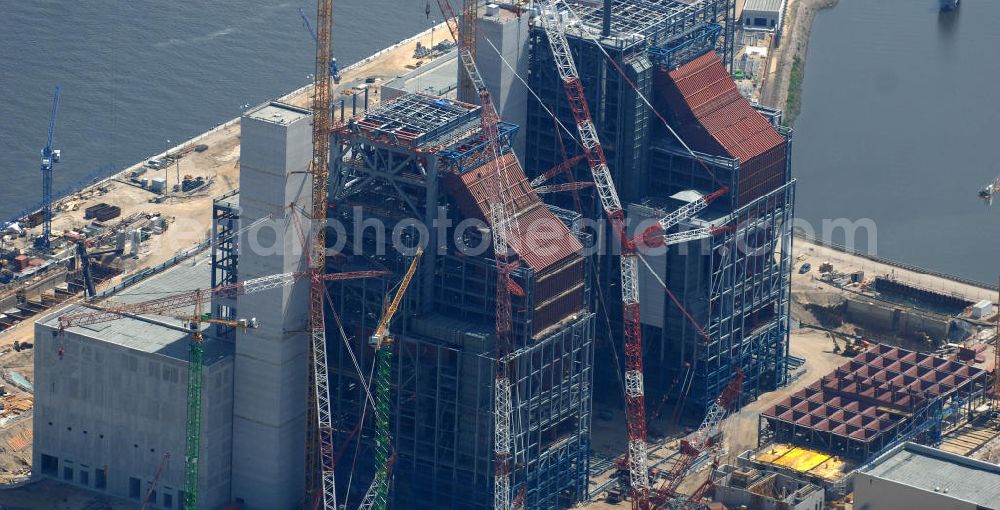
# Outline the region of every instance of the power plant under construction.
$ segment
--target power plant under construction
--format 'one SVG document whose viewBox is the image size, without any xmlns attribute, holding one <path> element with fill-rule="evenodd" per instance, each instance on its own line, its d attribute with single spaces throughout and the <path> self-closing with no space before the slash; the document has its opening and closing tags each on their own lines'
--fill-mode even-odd
<svg viewBox="0 0 1000 510">
<path fill-rule="evenodd" d="M 331 68 L 332 1 L 317 0 L 315 80 L 307 95 L 248 107 L 231 134 L 239 188 L 211 197 L 209 239 L 153 267 L 112 271 L 100 257 L 140 256 L 147 231 L 160 236 L 170 223 L 159 216 L 126 234 L 78 234 L 64 246 L 75 254 L 83 295 L 45 302 L 35 312 L 31 480 L 52 480 L 151 509 L 556 509 L 630 504 L 633 509 L 736 507 L 767 498 L 767 508 L 814 509 L 844 498 L 862 477 L 888 477 L 884 463 L 903 455 L 939 463 L 959 462 L 930 453 L 947 432 L 990 415 L 992 348 L 926 352 L 859 341 L 828 375 L 791 391 L 807 360 L 790 352 L 793 252 L 792 135 L 781 110 L 759 104 L 731 77 L 749 68 L 742 41 L 765 31 L 775 52 L 782 22 L 745 22 L 734 0 L 553 0 L 496 5 L 464 0 L 456 16 L 447 0 L 437 2 L 454 45 L 415 46 L 424 61 L 386 80 L 357 73 L 363 67 Z M 64 241 L 52 230 L 51 196 L 37 253 L 55 258 Z M 783 20 L 784 2 L 746 1 L 757 17 Z M 756 403 L 745 439 L 726 419 Z M 966 322 L 988 330 L 994 306 L 986 300 Z M 210 178 L 176 183 L 176 197 L 210 188 Z M 151 194 L 169 201 L 166 184 Z"/>
</svg>

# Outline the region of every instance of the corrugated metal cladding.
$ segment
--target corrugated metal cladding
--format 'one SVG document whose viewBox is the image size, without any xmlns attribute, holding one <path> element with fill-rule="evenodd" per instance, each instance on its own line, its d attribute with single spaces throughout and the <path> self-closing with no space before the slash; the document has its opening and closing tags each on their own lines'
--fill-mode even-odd
<svg viewBox="0 0 1000 510">
<path fill-rule="evenodd" d="M 678 125 L 680 134 L 690 146 L 699 151 L 740 160 L 741 168 L 738 183 L 738 203 L 742 206 L 781 186 L 785 179 L 785 140 L 774 128 L 739 92 L 721 60 L 715 52 L 709 52 L 668 73 L 661 70 L 655 74 L 655 85 L 664 97 L 672 119 Z"/>
<path fill-rule="evenodd" d="M 743 9 L 745 11 L 756 11 L 779 12 L 783 11 L 785 0 L 746 0 Z"/>
<path fill-rule="evenodd" d="M 560 263 L 549 268 L 535 277 L 533 332 L 536 336 L 547 328 L 561 321 L 568 316 L 579 312 L 585 308 L 584 297 L 584 277 L 585 266 L 583 257 L 578 256 L 569 258 Z"/>
<path fill-rule="evenodd" d="M 459 176 L 450 175 L 445 178 L 450 192 L 465 217 L 476 217 L 489 222 L 490 218 L 488 198 L 487 177 L 495 174 L 501 168 L 500 178 L 509 200 L 507 210 L 517 221 L 519 228 L 510 231 L 508 242 L 520 259 L 537 273 L 541 273 L 550 267 L 569 257 L 579 256 L 582 245 L 563 223 L 551 213 L 531 187 L 517 160 L 509 153 L 500 157 L 499 165 L 490 163 L 479 166 Z"/>
</svg>

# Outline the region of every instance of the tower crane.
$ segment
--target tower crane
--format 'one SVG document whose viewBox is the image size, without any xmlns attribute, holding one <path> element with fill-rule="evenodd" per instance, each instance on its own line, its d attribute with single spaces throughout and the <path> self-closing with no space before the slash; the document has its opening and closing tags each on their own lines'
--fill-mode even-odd
<svg viewBox="0 0 1000 510">
<path fill-rule="evenodd" d="M 43 185 L 42 192 L 42 203 L 43 225 L 41 236 L 35 240 L 35 247 L 40 250 L 47 251 L 51 248 L 52 196 L 52 183 L 54 164 L 60 161 L 61 151 L 53 148 L 53 142 L 60 95 L 60 88 L 57 84 L 54 91 L 50 116 L 48 125 L 47 142 L 41 151 L 41 168 Z"/>
<path fill-rule="evenodd" d="M 691 217 L 708 206 L 711 201 L 729 192 L 725 187 L 689 203 L 666 215 L 635 239 L 629 236 L 625 227 L 625 214 L 608 166 L 605 154 L 592 118 L 577 68 L 564 32 L 559 13 L 555 9 L 555 0 L 537 2 L 540 23 L 545 32 L 556 67 L 565 89 L 566 95 L 603 209 L 621 245 L 620 268 L 624 331 L 626 422 L 628 437 L 628 452 L 627 461 L 634 509 L 646 510 L 650 504 L 650 485 L 647 463 L 646 429 L 638 275 L 638 262 L 637 239 L 644 240 L 663 235 L 663 244 L 674 244 L 712 235 L 716 232 L 712 227 L 693 233 L 684 232 L 667 237 L 668 229 Z M 605 16 L 606 28 L 610 18 Z"/>
<path fill-rule="evenodd" d="M 146 510 L 163 470 L 170 458 L 170 453 L 166 452 L 163 456 L 156 472 L 151 482 L 146 494 L 141 503 L 140 510 Z"/>
<path fill-rule="evenodd" d="M 313 117 L 312 133 L 311 186 L 310 235 L 304 246 L 307 263 L 311 273 L 309 296 L 309 333 L 310 339 L 307 405 L 305 468 L 307 505 L 325 510 L 337 509 L 336 485 L 334 474 L 335 463 L 333 447 L 333 419 L 330 398 L 326 345 L 324 296 L 326 292 L 326 229 L 329 176 L 329 153 L 333 119 L 331 110 L 332 12 L 333 0 L 317 0 L 316 31 L 316 45 L 312 111 Z"/>
<path fill-rule="evenodd" d="M 677 495 L 677 489 L 687 472 L 698 456 L 720 443 L 721 439 L 720 425 L 734 404 L 736 404 L 741 393 L 744 374 L 738 368 L 736 374 L 727 385 L 710 407 L 705 417 L 697 430 L 689 436 L 680 442 L 680 455 L 667 474 L 664 483 L 653 494 L 650 499 L 652 508 L 664 508 L 667 503 Z M 703 493 L 698 497 L 704 497 Z"/>
<path fill-rule="evenodd" d="M 391 401 L 391 374 L 393 338 L 389 331 L 389 326 L 400 306 L 403 298 L 412 280 L 423 254 L 423 249 L 419 247 L 392 300 L 385 309 L 376 329 L 368 342 L 375 350 L 376 362 L 375 387 L 375 402 L 374 411 L 376 431 L 375 440 L 375 465 L 377 470 L 371 486 L 362 500 L 359 510 L 386 510 L 388 506 L 388 494 L 391 459 L 390 455 L 391 443 L 389 418 Z"/>
<path fill-rule="evenodd" d="M 330 77 L 332 77 L 335 84 L 340 84 L 342 77 L 337 62 L 336 58 L 331 56 L 330 60 L 329 69 Z M 317 36 L 309 19 L 301 8 L 299 8 L 299 13 L 305 27 L 315 42 L 317 42 Z"/>
<path fill-rule="evenodd" d="M 186 510 L 198 510 L 198 480 L 200 449 L 200 431 L 203 357 L 203 336 L 201 330 L 201 322 L 219 323 L 240 327 L 257 327 L 254 318 L 246 321 L 227 321 L 202 315 L 202 306 L 209 303 L 214 299 L 230 299 L 240 295 L 251 294 L 291 285 L 303 278 L 316 279 L 312 272 L 292 272 L 250 279 L 239 283 L 225 285 L 209 289 L 200 289 L 136 303 L 99 308 L 95 311 L 59 316 L 60 329 L 95 324 L 135 315 L 165 315 L 189 306 L 195 306 L 195 314 L 186 318 L 192 331 L 189 358 L 185 460 L 185 500 L 182 507 Z M 387 271 L 360 271 L 321 275 L 322 281 L 346 280 L 387 275 Z"/>
<path fill-rule="evenodd" d="M 465 73 L 461 75 L 460 87 L 472 87 L 479 96 L 481 104 L 481 129 L 484 140 L 483 152 L 488 163 L 496 166 L 485 178 L 494 255 L 497 272 L 495 321 L 496 325 L 494 402 L 494 510 L 510 510 L 514 504 L 512 500 L 510 467 L 512 432 L 511 350 L 512 346 L 511 320 L 512 311 L 511 294 L 523 295 L 523 291 L 510 277 L 519 265 L 509 247 L 510 232 L 519 230 L 519 226 L 507 209 L 506 182 L 513 182 L 505 176 L 507 171 L 499 159 L 497 123 L 499 119 L 491 95 L 482 78 L 475 61 L 475 26 L 477 22 L 477 0 L 463 0 L 462 19 L 456 18 L 448 0 L 437 0 L 452 37 L 458 46 L 459 57 Z"/>
<path fill-rule="evenodd" d="M 648 507 L 649 489 L 649 478 L 647 466 L 646 424 L 642 366 L 642 349 L 639 304 L 637 255 L 635 243 L 627 234 L 624 223 L 624 212 L 608 167 L 605 155 L 594 125 L 569 45 L 559 24 L 559 15 L 549 2 L 538 2 L 540 22 L 545 32 L 576 123 L 579 136 L 605 213 L 621 244 L 620 271 L 623 313 L 626 366 L 625 377 L 626 423 L 628 434 L 628 465 L 633 508 L 644 510 Z"/>
</svg>

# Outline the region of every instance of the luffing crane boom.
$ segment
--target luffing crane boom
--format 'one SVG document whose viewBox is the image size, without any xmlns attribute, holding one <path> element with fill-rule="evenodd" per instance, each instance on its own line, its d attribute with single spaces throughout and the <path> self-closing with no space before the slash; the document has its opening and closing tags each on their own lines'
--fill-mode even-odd
<svg viewBox="0 0 1000 510">
<path fill-rule="evenodd" d="M 340 73 L 336 58 L 331 56 L 329 72 L 335 83 L 340 84 L 342 77 Z M 317 40 L 317 36 L 315 31 L 313 30 L 312 25 L 309 19 L 301 8 L 299 8 L 299 13 L 305 27 L 314 41 L 315 43 Z"/>
<path fill-rule="evenodd" d="M 424 252 L 423 248 L 418 248 L 410 265 L 408 268 L 392 301 L 388 304 L 376 329 L 372 336 L 371 342 L 373 346 L 377 348 L 386 340 L 389 326 L 400 306 L 403 298 L 412 280 Z"/>
<path fill-rule="evenodd" d="M 60 328 L 65 329 L 70 327 L 88 325 L 113 320 L 132 315 L 162 315 L 168 312 L 200 303 L 209 303 L 214 299 L 227 299 L 246 294 L 251 294 L 290 285 L 301 279 L 311 277 L 309 272 L 291 272 L 250 279 L 243 282 L 221 286 L 210 289 L 192 291 L 136 303 L 101 308 L 92 312 L 64 315 L 59 317 Z M 346 280 L 382 276 L 390 273 L 386 271 L 359 271 L 328 274 L 321 278 L 326 281 Z"/>
<path fill-rule="evenodd" d="M 423 254 L 423 248 L 418 248 L 392 300 L 386 307 L 377 327 L 370 340 L 370 344 L 376 351 L 375 398 L 375 407 L 374 411 L 376 428 L 375 443 L 375 464 L 377 470 L 373 481 L 359 506 L 359 510 L 384 510 L 388 508 L 388 497 L 391 457 L 391 434 L 389 417 L 391 405 L 391 374 L 393 341 L 388 328 L 399 307 L 412 280 Z"/>
<path fill-rule="evenodd" d="M 536 3 L 540 9 L 540 20 L 576 122 L 578 134 L 604 211 L 621 243 L 620 270 L 626 359 L 625 376 L 626 422 L 628 434 L 628 465 L 633 509 L 647 509 L 650 488 L 647 461 L 646 428 L 639 301 L 637 254 L 634 241 L 628 237 L 624 223 L 624 212 L 601 144 L 591 116 L 580 78 L 557 12 L 550 1 Z"/>
<path fill-rule="evenodd" d="M 511 371 L 509 356 L 512 345 L 511 322 L 512 309 L 511 294 L 518 289 L 511 276 L 519 265 L 509 249 L 509 234 L 520 229 L 507 208 L 508 198 L 505 191 L 505 182 L 512 182 L 506 175 L 507 169 L 499 162 L 500 154 L 497 126 L 499 118 L 489 92 L 475 62 L 475 30 L 477 7 L 477 0 L 464 0 L 462 20 L 456 18 L 447 0 L 437 0 L 448 27 L 458 47 L 459 57 L 465 72 L 460 87 L 474 87 L 480 98 L 481 108 L 480 120 L 484 146 L 483 153 L 489 165 L 493 165 L 495 171 L 485 177 L 489 209 L 489 215 L 497 275 L 496 294 L 496 326 L 494 404 L 494 509 L 499 510 L 510 510 L 512 506 L 510 464 L 512 437 L 512 412 Z"/>
<path fill-rule="evenodd" d="M 60 160 L 60 151 L 53 148 L 53 142 L 60 95 L 60 88 L 57 84 L 54 91 L 47 133 L 47 142 L 41 151 L 41 169 L 43 181 L 42 200 L 43 226 L 41 236 L 35 240 L 35 247 L 46 252 L 50 248 L 52 213 L 52 184 L 54 165 Z"/>
<path fill-rule="evenodd" d="M 719 426 L 734 404 L 738 402 L 744 378 L 742 371 L 737 370 L 735 377 L 730 381 L 710 407 L 705 417 L 697 430 L 685 439 L 681 440 L 679 458 L 675 461 L 664 482 L 655 492 L 651 500 L 653 508 L 661 508 L 674 496 L 684 476 L 697 457 L 720 441 L 720 435 Z"/>
</svg>

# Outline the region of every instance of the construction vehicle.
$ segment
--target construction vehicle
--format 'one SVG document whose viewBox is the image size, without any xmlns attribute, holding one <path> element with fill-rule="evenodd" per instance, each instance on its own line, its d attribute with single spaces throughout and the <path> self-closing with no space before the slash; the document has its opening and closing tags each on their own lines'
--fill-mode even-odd
<svg viewBox="0 0 1000 510">
<path fill-rule="evenodd" d="M 392 300 L 386 307 L 375 331 L 370 338 L 369 345 L 374 348 L 376 353 L 375 368 L 375 397 L 374 414 L 376 432 L 374 449 L 376 470 L 375 478 L 359 506 L 359 510 L 386 510 L 388 506 L 388 494 L 391 464 L 391 433 L 389 417 L 391 406 L 391 371 L 393 352 L 392 348 L 393 338 L 389 331 L 389 326 L 400 306 L 403 298 L 412 280 L 423 254 L 423 249 L 419 247 Z"/>
<path fill-rule="evenodd" d="M 303 278 L 315 278 L 312 272 L 294 272 L 249 279 L 240 283 L 225 285 L 209 289 L 192 291 L 136 303 L 106 307 L 97 307 L 95 311 L 59 316 L 60 330 L 76 326 L 90 325 L 136 315 L 168 315 L 177 310 L 194 305 L 195 315 L 185 317 L 192 332 L 189 355 L 185 460 L 185 500 L 182 507 L 186 510 L 196 510 L 198 506 L 198 482 L 201 430 L 200 426 L 202 398 L 203 336 L 201 329 L 201 322 L 213 322 L 239 327 L 252 327 L 256 322 L 253 318 L 246 321 L 230 321 L 206 317 L 201 311 L 202 306 L 209 303 L 214 299 L 231 299 L 241 295 L 250 294 L 291 285 Z M 323 281 L 346 280 L 387 275 L 386 271 L 363 271 L 323 275 Z"/>
<path fill-rule="evenodd" d="M 833 352 L 848 357 L 854 357 L 865 350 L 867 347 L 863 340 L 858 340 L 847 336 L 843 337 L 845 345 L 842 349 L 837 340 L 837 334 L 829 331 L 828 333 L 834 345 Z"/>
<path fill-rule="evenodd" d="M 51 247 L 52 199 L 52 185 L 54 164 L 60 161 L 61 151 L 53 148 L 53 142 L 56 118 L 58 111 L 60 92 L 60 88 L 57 84 L 54 92 L 48 126 L 47 142 L 41 151 L 41 169 L 43 181 L 42 200 L 43 229 L 40 237 L 35 239 L 35 247 L 42 251 L 49 251 Z"/>
</svg>

